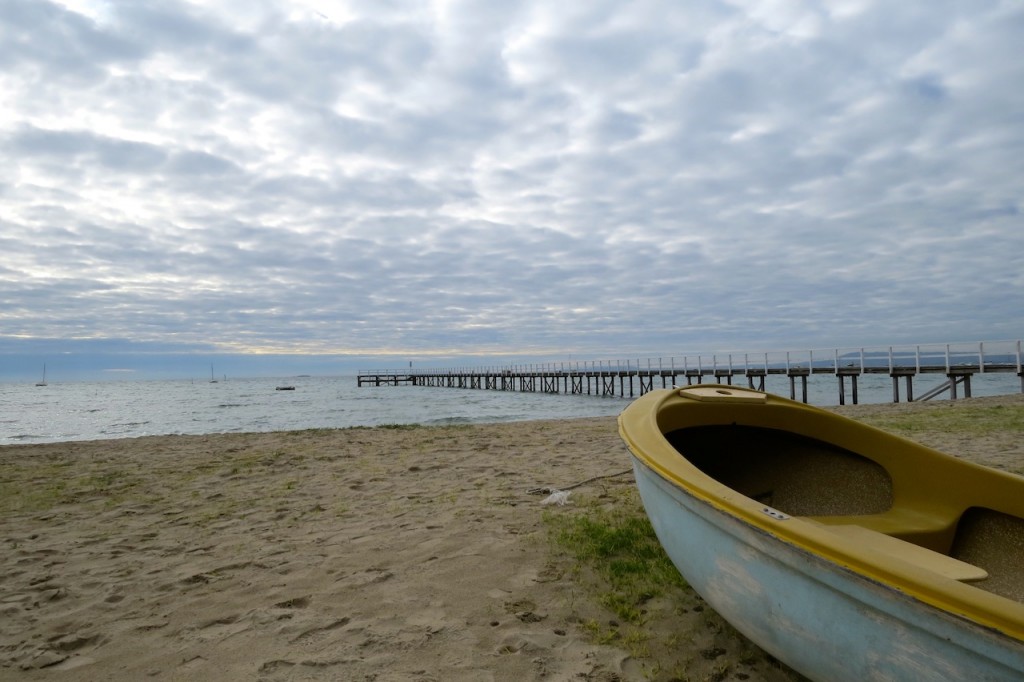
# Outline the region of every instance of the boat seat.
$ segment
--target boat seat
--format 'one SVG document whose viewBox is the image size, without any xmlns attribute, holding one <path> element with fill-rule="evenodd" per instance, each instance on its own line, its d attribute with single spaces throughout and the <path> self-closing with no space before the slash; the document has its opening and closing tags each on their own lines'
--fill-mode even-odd
<svg viewBox="0 0 1024 682">
<path fill-rule="evenodd" d="M 932 549 L 941 552 L 948 550 L 954 535 L 959 515 L 944 510 L 929 511 L 904 507 L 894 507 L 887 511 L 876 514 L 837 516 L 819 516 L 803 517 L 825 526 L 839 526 L 850 525 L 857 526 Z"/>
<path fill-rule="evenodd" d="M 826 525 L 828 530 L 885 554 L 924 568 L 949 578 L 960 581 L 974 581 L 986 579 L 989 573 L 984 569 L 929 549 L 856 524 Z"/>
</svg>

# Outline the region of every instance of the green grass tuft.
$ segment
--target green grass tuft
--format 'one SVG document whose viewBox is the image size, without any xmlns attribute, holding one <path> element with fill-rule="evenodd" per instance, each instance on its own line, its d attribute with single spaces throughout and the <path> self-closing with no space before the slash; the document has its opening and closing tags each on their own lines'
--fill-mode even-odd
<svg viewBox="0 0 1024 682">
<path fill-rule="evenodd" d="M 884 429 L 893 431 L 912 438 L 919 435 L 933 432 L 942 433 L 955 432 L 966 435 L 986 435 L 1000 432 L 1024 435 L 1024 405 L 986 406 L 968 405 L 954 410 L 942 409 L 923 410 L 905 414 L 880 415 L 862 418 L 862 421 Z"/>
<path fill-rule="evenodd" d="M 624 620 L 635 625 L 643 622 L 643 604 L 673 588 L 687 589 L 687 584 L 665 553 L 634 492 L 630 491 L 612 506 L 586 504 L 572 512 L 544 514 L 550 536 L 555 545 L 574 558 L 579 567 L 585 566 L 600 578 L 598 601 Z"/>
</svg>

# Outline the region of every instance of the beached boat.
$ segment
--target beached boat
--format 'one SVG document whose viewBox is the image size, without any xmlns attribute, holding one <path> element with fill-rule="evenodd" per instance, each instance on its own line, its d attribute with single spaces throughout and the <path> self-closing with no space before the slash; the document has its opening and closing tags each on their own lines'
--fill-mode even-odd
<svg viewBox="0 0 1024 682">
<path fill-rule="evenodd" d="M 650 392 L 629 405 L 619 417 L 619 432 L 631 451 L 639 493 L 662 545 L 691 586 L 741 633 L 799 672 L 815 680 L 1024 680 L 1024 478 L 958 459 L 819 408 L 734 386 L 705 385 Z"/>
</svg>

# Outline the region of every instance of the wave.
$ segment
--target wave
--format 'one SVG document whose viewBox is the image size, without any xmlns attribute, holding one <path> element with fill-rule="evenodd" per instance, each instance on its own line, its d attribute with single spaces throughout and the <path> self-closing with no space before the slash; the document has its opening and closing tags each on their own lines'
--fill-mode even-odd
<svg viewBox="0 0 1024 682">
<path fill-rule="evenodd" d="M 476 423 L 481 420 L 467 417 L 442 417 L 423 421 L 423 425 L 438 426 L 448 425 L 471 424 Z"/>
</svg>

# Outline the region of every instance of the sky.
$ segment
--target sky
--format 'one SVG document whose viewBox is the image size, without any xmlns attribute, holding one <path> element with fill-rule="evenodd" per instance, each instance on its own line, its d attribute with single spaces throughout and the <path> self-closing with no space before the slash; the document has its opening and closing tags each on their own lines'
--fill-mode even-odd
<svg viewBox="0 0 1024 682">
<path fill-rule="evenodd" d="M 1024 337 L 1024 5 L 1018 1 L 718 0 L 554 3 L 546 1 L 376 0 L 0 0 L 0 376 L 99 357 L 91 366 L 114 368 L 201 357 L 328 358 L 351 364 L 670 355 L 697 352 L 1008 339 Z"/>
</svg>

